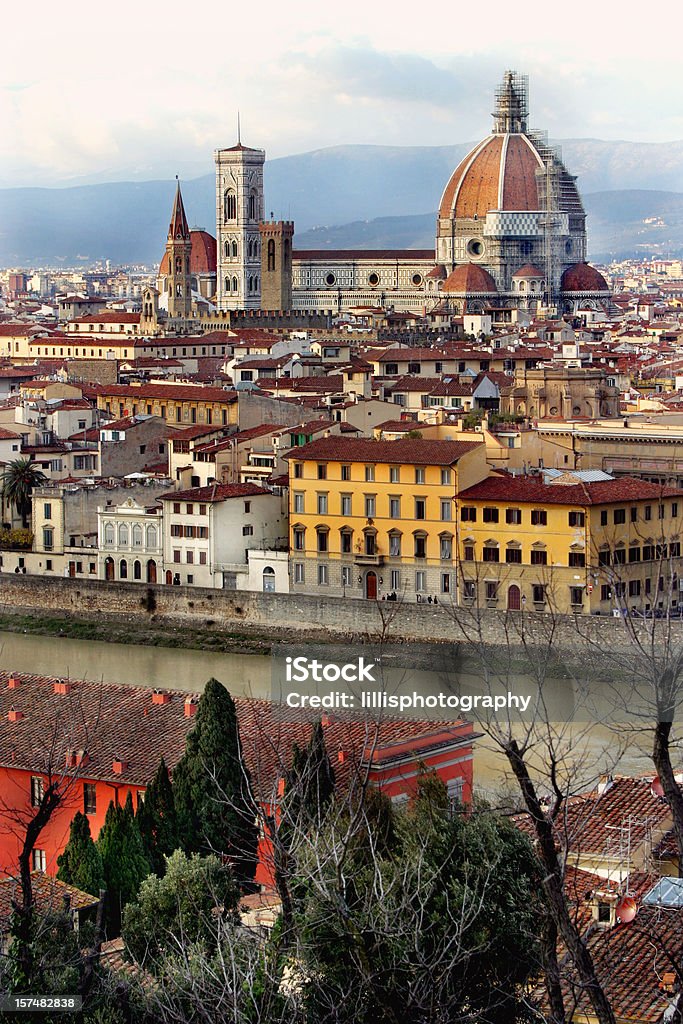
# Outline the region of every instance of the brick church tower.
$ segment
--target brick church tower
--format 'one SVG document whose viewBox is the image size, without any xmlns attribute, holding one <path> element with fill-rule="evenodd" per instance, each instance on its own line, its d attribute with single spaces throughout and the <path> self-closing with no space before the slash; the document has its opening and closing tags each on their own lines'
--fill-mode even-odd
<svg viewBox="0 0 683 1024">
<path fill-rule="evenodd" d="M 294 223 L 290 221 L 264 221 L 259 224 L 261 240 L 261 309 L 266 310 L 285 311 L 292 309 L 292 241 L 294 233 Z"/>
<path fill-rule="evenodd" d="M 169 268 L 168 279 L 168 320 L 190 320 L 192 303 L 191 287 L 190 258 L 192 245 L 190 232 L 184 209 L 179 182 L 178 182 L 167 239 L 166 250 Z"/>
</svg>

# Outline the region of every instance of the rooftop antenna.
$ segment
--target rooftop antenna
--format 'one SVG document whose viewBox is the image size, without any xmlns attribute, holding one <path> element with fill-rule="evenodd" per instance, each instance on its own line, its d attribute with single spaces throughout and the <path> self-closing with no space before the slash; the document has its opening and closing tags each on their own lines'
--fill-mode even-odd
<svg viewBox="0 0 683 1024">
<path fill-rule="evenodd" d="M 240 116 L 240 112 L 238 109 L 237 114 L 237 127 L 238 141 L 238 145 L 241 145 L 241 133 Z"/>
</svg>

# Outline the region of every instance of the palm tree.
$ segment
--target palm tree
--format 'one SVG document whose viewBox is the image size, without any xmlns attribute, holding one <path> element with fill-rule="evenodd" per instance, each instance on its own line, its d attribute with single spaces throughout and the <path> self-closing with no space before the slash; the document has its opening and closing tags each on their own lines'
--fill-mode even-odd
<svg viewBox="0 0 683 1024">
<path fill-rule="evenodd" d="M 36 468 L 29 458 L 20 458 L 7 464 L 2 475 L 2 496 L 10 504 L 14 504 L 18 513 L 22 518 L 23 527 L 28 529 L 28 518 L 31 512 L 32 504 L 31 495 L 34 488 L 43 484 L 48 480 L 45 474 Z"/>
</svg>

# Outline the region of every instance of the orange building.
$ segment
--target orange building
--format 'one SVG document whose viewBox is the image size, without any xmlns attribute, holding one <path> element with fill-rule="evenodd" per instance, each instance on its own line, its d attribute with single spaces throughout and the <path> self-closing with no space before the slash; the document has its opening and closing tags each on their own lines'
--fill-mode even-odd
<svg viewBox="0 0 683 1024">
<path fill-rule="evenodd" d="M 67 843 L 71 820 L 79 810 L 88 816 L 93 837 L 97 838 L 111 800 L 122 805 L 130 792 L 136 807 L 162 756 L 172 772 L 182 755 L 200 698 L 180 691 L 153 691 L 147 688 L 30 676 L 12 677 L 3 671 L 0 678 L 0 876 L 16 873 L 18 856 L 26 825 L 50 782 L 57 783 L 66 796 L 35 843 L 32 867 L 55 875 L 58 857 Z M 446 784 L 452 801 L 471 801 L 474 730 L 470 722 L 437 722 L 385 719 L 378 721 L 340 715 L 322 717 L 327 749 L 334 767 L 337 788 L 344 792 L 358 771 L 400 806 L 414 794 L 421 763 L 435 770 Z M 271 812 L 282 794 L 294 743 L 306 747 L 313 721 L 302 712 L 287 711 L 286 722 L 276 705 L 264 700 L 235 698 L 241 743 L 257 801 Z M 267 837 L 261 837 L 256 879 L 263 885 L 272 884 L 271 847 Z"/>
</svg>

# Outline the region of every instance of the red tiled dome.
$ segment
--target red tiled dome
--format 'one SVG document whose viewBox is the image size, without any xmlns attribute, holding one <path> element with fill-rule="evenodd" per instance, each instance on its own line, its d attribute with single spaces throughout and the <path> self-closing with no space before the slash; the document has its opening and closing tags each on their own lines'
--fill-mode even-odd
<svg viewBox="0 0 683 1024">
<path fill-rule="evenodd" d="M 561 292 L 604 292 L 609 291 L 609 287 L 603 276 L 593 267 L 586 263 L 578 263 L 571 266 L 563 273 L 561 281 Z"/>
<path fill-rule="evenodd" d="M 528 211 L 540 209 L 535 172 L 544 167 L 541 158 L 529 138 L 522 134 L 494 134 L 475 147 L 455 170 L 443 193 L 439 211 L 439 218 L 483 218 L 491 210 Z"/>
<path fill-rule="evenodd" d="M 458 265 L 449 275 L 442 287 L 442 291 L 460 294 L 489 293 L 497 293 L 497 287 L 493 278 L 483 267 L 470 263 Z"/>
<path fill-rule="evenodd" d="M 216 240 L 208 231 L 194 229 L 190 231 L 191 242 L 190 269 L 191 274 L 216 273 L 217 265 L 217 245 Z M 160 263 L 159 274 L 163 276 L 169 273 L 168 254 L 165 253 Z"/>
<path fill-rule="evenodd" d="M 526 264 L 520 268 L 512 275 L 513 279 L 517 278 L 524 279 L 528 279 L 532 278 L 543 279 L 545 274 L 532 264 Z"/>
</svg>

